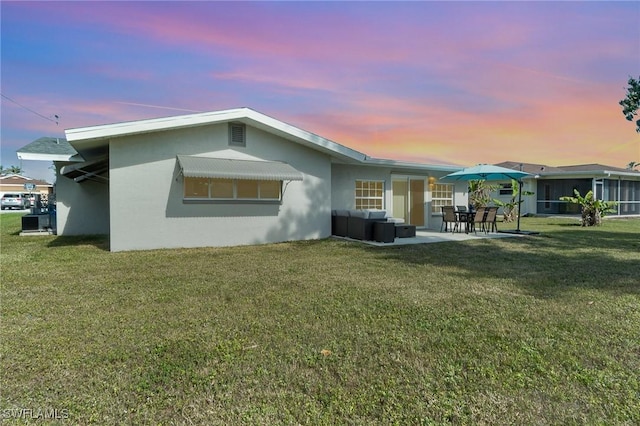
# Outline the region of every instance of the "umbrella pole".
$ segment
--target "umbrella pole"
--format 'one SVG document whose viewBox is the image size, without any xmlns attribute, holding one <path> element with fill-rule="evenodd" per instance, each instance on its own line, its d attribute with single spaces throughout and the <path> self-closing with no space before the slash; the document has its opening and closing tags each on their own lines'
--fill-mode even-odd
<svg viewBox="0 0 640 426">
<path fill-rule="evenodd" d="M 521 213 L 522 193 L 522 182 L 520 179 L 518 182 L 519 186 L 518 203 L 518 208 L 517 227 L 517 232 L 520 232 L 520 219 Z"/>
</svg>

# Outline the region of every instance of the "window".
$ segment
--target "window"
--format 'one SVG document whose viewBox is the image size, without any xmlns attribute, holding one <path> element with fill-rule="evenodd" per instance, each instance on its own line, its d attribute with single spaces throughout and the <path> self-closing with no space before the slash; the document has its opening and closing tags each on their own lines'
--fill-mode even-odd
<svg viewBox="0 0 640 426">
<path fill-rule="evenodd" d="M 500 184 L 499 191 L 499 195 L 511 195 L 513 194 L 513 190 L 511 182 L 507 184 Z"/>
<path fill-rule="evenodd" d="M 184 177 L 184 198 L 188 200 L 255 200 L 276 201 L 281 199 L 281 195 L 282 181 L 264 180 L 229 179 L 211 178 L 206 178 Z"/>
<path fill-rule="evenodd" d="M 203 178 L 185 178 L 185 189 L 184 194 L 185 198 L 209 198 L 209 179 Z"/>
<path fill-rule="evenodd" d="M 450 184 L 446 184 L 434 183 L 432 190 L 432 207 L 431 209 L 432 213 L 441 213 L 441 207 L 446 206 L 454 206 L 454 185 Z"/>
<path fill-rule="evenodd" d="M 241 123 L 229 123 L 229 146 L 237 146 L 246 147 L 246 128 L 245 124 Z"/>
<path fill-rule="evenodd" d="M 356 180 L 355 187 L 355 209 L 383 209 L 384 203 L 384 181 L 374 181 Z"/>
<path fill-rule="evenodd" d="M 280 199 L 281 181 L 261 181 L 260 186 L 260 197 L 267 199 Z"/>
<path fill-rule="evenodd" d="M 211 188 L 211 192 L 210 197 L 216 199 L 230 199 L 234 197 L 234 181 L 230 179 L 210 179 Z"/>
</svg>

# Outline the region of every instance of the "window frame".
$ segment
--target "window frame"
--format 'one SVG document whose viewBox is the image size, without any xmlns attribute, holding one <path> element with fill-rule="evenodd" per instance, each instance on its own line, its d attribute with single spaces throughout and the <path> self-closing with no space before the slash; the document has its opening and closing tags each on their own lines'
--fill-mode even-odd
<svg viewBox="0 0 640 426">
<path fill-rule="evenodd" d="M 356 209 L 374 209 L 385 210 L 385 180 L 365 179 L 356 179 L 354 186 L 354 204 Z M 380 195 L 371 195 L 371 191 L 380 191 Z M 371 188 L 371 184 L 373 184 L 374 188 Z M 364 191 L 368 191 L 365 196 Z M 367 184 L 365 189 L 364 184 Z M 361 191 L 360 195 L 357 193 Z"/>
<path fill-rule="evenodd" d="M 499 185 L 498 192 L 499 195 L 512 195 L 513 193 L 513 187 L 512 183 L 503 183 Z"/>
<path fill-rule="evenodd" d="M 455 206 L 455 184 L 443 183 L 434 183 L 432 188 L 430 188 L 431 196 L 431 214 L 441 214 L 442 212 L 441 207 L 448 206 Z M 444 192 L 447 194 L 450 192 L 450 198 L 448 197 L 436 196 Z M 440 203 L 442 201 L 447 201 L 451 204 Z M 444 191 L 440 188 L 448 188 L 448 191 Z"/>
<path fill-rule="evenodd" d="M 283 180 L 245 179 L 232 179 L 210 178 L 204 178 L 184 177 L 182 188 L 182 196 L 183 202 L 188 204 L 207 203 L 235 203 L 240 204 L 244 203 L 251 204 L 268 204 L 281 203 L 283 196 Z M 187 186 L 190 179 L 207 180 L 207 195 L 192 197 L 187 195 Z M 232 197 L 212 197 L 212 190 L 214 181 L 230 181 L 232 184 Z M 257 186 L 257 197 L 242 197 L 239 195 L 238 184 L 240 182 L 244 183 L 249 182 L 255 182 Z M 267 198 L 263 196 L 261 188 L 263 183 L 270 186 L 274 182 L 278 182 L 278 198 L 271 197 Z"/>
</svg>

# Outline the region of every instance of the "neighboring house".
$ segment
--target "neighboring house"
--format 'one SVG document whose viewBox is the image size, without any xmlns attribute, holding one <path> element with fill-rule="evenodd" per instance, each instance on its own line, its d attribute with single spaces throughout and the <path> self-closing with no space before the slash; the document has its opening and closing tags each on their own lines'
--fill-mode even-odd
<svg viewBox="0 0 640 426">
<path fill-rule="evenodd" d="M 43 180 L 35 179 L 17 174 L 8 174 L 0 176 L 0 197 L 6 193 L 17 193 L 30 194 L 28 193 L 41 194 L 42 199 L 47 199 L 49 195 L 53 192 L 53 185 Z M 25 189 L 25 184 L 30 184 L 35 185 L 35 189 L 30 191 L 30 190 Z"/>
<path fill-rule="evenodd" d="M 250 109 L 242 108 L 213 112 L 112 124 L 66 130 L 66 140 L 35 141 L 18 151 L 18 157 L 54 161 L 57 173 L 57 235 L 109 234 L 111 251 L 179 247 L 224 246 L 324 238 L 331 234 L 331 209 L 381 209 L 418 227 L 439 229 L 441 220 L 440 209 L 442 205 L 467 204 L 467 182 L 454 185 L 440 183 L 439 178 L 462 167 L 447 165 L 429 165 L 371 158 L 359 152 Z"/>
<path fill-rule="evenodd" d="M 523 163 L 508 161 L 496 165 L 523 171 L 531 174 L 533 178 L 523 179 L 523 190 L 534 192 L 534 196 L 523 197 L 522 214 L 530 213 L 537 214 L 580 214 L 579 207 L 560 200 L 562 196 L 573 196 L 575 188 L 584 196 L 588 191 L 592 190 L 597 200 L 616 201 L 615 211 L 609 215 L 627 216 L 632 215 L 640 215 L 640 172 L 633 170 L 597 164 L 590 164 L 553 167 L 539 164 Z M 510 192 L 510 183 L 504 182 L 502 186 L 502 195 L 497 194 L 495 198 L 505 200 Z"/>
</svg>

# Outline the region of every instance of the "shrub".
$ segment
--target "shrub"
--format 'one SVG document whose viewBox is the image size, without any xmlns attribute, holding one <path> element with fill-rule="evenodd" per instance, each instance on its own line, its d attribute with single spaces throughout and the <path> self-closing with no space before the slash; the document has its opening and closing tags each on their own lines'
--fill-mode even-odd
<svg viewBox="0 0 640 426">
<path fill-rule="evenodd" d="M 600 225 L 602 218 L 608 213 L 612 211 L 616 204 L 615 202 L 611 202 L 595 199 L 594 196 L 593 191 L 588 191 L 583 198 L 579 191 L 574 189 L 574 196 L 566 196 L 560 197 L 560 200 L 580 205 L 581 208 L 582 218 L 581 222 L 582 226 L 593 226 Z"/>
</svg>

